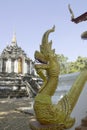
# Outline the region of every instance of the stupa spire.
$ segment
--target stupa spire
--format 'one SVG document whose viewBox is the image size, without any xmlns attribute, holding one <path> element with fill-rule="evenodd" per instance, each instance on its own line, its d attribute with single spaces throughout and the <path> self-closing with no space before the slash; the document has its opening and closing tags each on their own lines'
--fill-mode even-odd
<svg viewBox="0 0 87 130">
<path fill-rule="evenodd" d="M 12 45 L 17 45 L 16 34 L 17 33 L 13 33 L 12 42 L 11 41 Z"/>
</svg>

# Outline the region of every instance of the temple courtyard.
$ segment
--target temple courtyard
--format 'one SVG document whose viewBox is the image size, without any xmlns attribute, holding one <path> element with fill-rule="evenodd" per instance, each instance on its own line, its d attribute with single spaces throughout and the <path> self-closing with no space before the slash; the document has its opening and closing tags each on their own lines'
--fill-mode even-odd
<svg viewBox="0 0 87 130">
<path fill-rule="evenodd" d="M 31 106 L 32 101 L 30 99 L 26 98 L 17 99 L 15 98 L 11 99 L 7 98 L 9 99 L 0 99 L 0 130 L 30 130 L 29 125 L 29 120 L 33 118 L 33 114 L 32 105 Z"/>
</svg>

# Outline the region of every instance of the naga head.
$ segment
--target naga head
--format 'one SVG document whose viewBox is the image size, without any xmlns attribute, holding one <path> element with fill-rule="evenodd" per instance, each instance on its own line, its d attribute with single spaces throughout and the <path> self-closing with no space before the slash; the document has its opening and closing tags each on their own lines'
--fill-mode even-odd
<svg viewBox="0 0 87 130">
<path fill-rule="evenodd" d="M 48 64 L 46 63 L 50 60 L 49 59 L 54 57 L 55 58 L 56 57 L 55 53 L 55 49 L 52 49 L 52 41 L 49 42 L 48 39 L 48 37 L 50 33 L 55 31 L 55 26 L 53 26 L 53 28 L 45 32 L 42 38 L 42 44 L 40 46 L 40 51 L 35 51 L 35 52 L 34 56 L 36 61 L 41 62 L 39 63 Z"/>
</svg>

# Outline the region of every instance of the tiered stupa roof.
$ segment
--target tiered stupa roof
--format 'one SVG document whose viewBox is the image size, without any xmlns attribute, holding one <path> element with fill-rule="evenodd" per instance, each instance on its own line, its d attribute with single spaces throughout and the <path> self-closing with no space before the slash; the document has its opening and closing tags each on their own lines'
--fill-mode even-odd
<svg viewBox="0 0 87 130">
<path fill-rule="evenodd" d="M 22 50 L 22 48 L 17 45 L 16 35 L 14 33 L 12 40 L 11 45 L 6 46 L 6 48 L 2 51 L 1 56 L 1 58 L 8 59 L 9 58 L 13 59 L 17 59 L 19 57 L 23 56 L 27 59 L 25 60 L 31 60 L 27 57 L 26 53 Z"/>
</svg>

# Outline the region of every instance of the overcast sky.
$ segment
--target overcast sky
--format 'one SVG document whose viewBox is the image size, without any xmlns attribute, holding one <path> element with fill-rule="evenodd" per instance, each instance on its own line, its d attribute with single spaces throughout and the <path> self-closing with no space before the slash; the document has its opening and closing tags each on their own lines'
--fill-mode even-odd
<svg viewBox="0 0 87 130">
<path fill-rule="evenodd" d="M 17 43 L 25 52 L 33 61 L 34 59 L 34 52 L 39 49 L 39 46 L 41 42 L 42 37 L 45 31 L 46 31 L 51 28 L 55 25 L 55 32 L 50 34 L 49 39 L 53 41 L 53 48 L 55 48 L 57 54 L 65 54 L 63 55 L 69 58 L 69 60 L 74 61 L 79 56 L 86 57 L 87 55 L 87 41 L 81 39 L 81 33 L 87 30 L 87 22 L 82 22 L 78 24 L 72 23 L 71 20 L 71 16 L 68 9 L 68 4 L 70 4 L 75 16 L 76 17 L 82 14 L 87 11 L 87 0 L 39 0 L 0 0 L 0 54 L 4 48 L 9 44 L 10 46 L 12 38 L 14 32 L 16 32 Z"/>
</svg>

